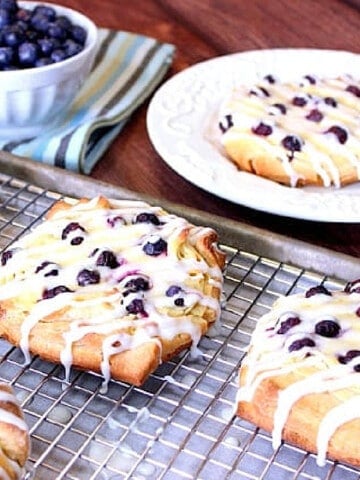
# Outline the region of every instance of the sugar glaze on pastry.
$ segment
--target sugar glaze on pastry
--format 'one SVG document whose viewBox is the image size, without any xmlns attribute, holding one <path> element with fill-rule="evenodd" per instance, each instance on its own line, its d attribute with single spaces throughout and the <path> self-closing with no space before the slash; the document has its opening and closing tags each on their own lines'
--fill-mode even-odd
<svg viewBox="0 0 360 480">
<path fill-rule="evenodd" d="M 12 389 L 7 383 L 0 382 L 0 478 L 3 480 L 20 480 L 24 472 L 24 466 L 29 454 L 30 442 L 28 427 L 24 419 L 24 415 Z"/>
<path fill-rule="evenodd" d="M 218 319 L 220 312 L 219 300 L 222 286 L 222 268 L 224 264 L 224 256 L 217 247 L 217 235 L 211 228 L 193 226 L 186 220 L 143 202 L 107 199 L 101 197 L 77 202 L 57 202 L 49 213 L 46 220 L 3 253 L 0 271 L 0 335 L 21 348 L 28 363 L 32 352 L 48 360 L 62 363 L 68 379 L 71 366 L 101 372 L 105 378 L 104 388 L 111 377 L 137 384 L 142 383 L 159 364 L 190 345 L 196 346 L 202 334 Z"/>
<path fill-rule="evenodd" d="M 252 336 L 249 351 L 240 369 L 240 384 L 237 400 L 238 415 L 254 423 L 272 433 L 274 448 L 278 448 L 283 439 L 317 454 L 318 464 L 323 466 L 326 457 L 360 466 L 360 445 L 358 440 L 360 428 L 360 280 L 348 284 L 344 291 L 331 292 L 322 286 L 312 288 L 305 294 L 290 295 L 277 300 L 270 312 L 260 319 Z"/>
<path fill-rule="evenodd" d="M 253 85 L 246 85 L 235 88 L 223 102 L 219 115 L 219 127 L 221 134 L 221 142 L 229 158 L 241 169 L 292 187 L 307 185 L 332 186 L 338 187 L 356 182 L 360 179 L 360 85 L 358 80 L 349 76 L 334 78 L 318 78 L 313 75 L 306 75 L 297 81 L 283 82 L 268 74 L 263 80 Z"/>
</svg>

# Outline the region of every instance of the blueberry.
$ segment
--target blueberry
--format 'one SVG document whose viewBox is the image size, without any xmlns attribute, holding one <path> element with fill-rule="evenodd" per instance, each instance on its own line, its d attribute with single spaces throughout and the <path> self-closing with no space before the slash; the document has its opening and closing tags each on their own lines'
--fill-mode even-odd
<svg viewBox="0 0 360 480">
<path fill-rule="evenodd" d="M 19 63 L 23 66 L 27 67 L 31 67 L 35 65 L 35 63 L 39 56 L 40 51 L 39 47 L 36 43 L 28 42 L 24 42 L 19 46 L 18 51 L 18 57 Z"/>
<path fill-rule="evenodd" d="M 11 12 L 16 12 L 18 8 L 16 0 L 0 0 L 0 8 L 3 9 L 7 10 Z"/>
<path fill-rule="evenodd" d="M 323 114 L 317 109 L 313 109 L 306 115 L 306 119 L 307 119 L 314 122 L 320 122 L 323 118 Z"/>
<path fill-rule="evenodd" d="M 50 58 L 46 57 L 40 57 L 35 63 L 35 67 L 41 67 L 49 65 L 54 63 Z"/>
<path fill-rule="evenodd" d="M 331 320 L 322 320 L 315 325 L 315 333 L 324 337 L 331 338 L 337 337 L 340 333 L 341 329 L 340 325 L 335 321 Z"/>
<path fill-rule="evenodd" d="M 76 246 L 80 245 L 84 240 L 84 237 L 78 236 L 79 237 L 74 237 L 70 242 L 71 245 Z"/>
<path fill-rule="evenodd" d="M 184 300 L 184 298 L 177 298 L 174 300 L 174 304 L 179 307 L 183 307 L 185 303 Z"/>
<path fill-rule="evenodd" d="M 76 230 L 79 230 L 85 232 L 85 229 L 77 222 L 70 222 L 63 230 L 62 232 L 61 239 L 64 240 L 66 239 L 70 232 L 72 232 Z"/>
<path fill-rule="evenodd" d="M 24 32 L 22 28 L 16 25 L 12 25 L 5 28 L 3 30 L 3 43 L 8 46 L 11 47 L 16 47 L 20 45 L 25 39 L 25 35 Z"/>
<path fill-rule="evenodd" d="M 338 357 L 338 361 L 342 364 L 346 364 L 350 362 L 353 359 L 359 356 L 360 356 L 360 350 L 354 350 L 356 349 L 347 351 L 345 355 L 339 355 Z"/>
<path fill-rule="evenodd" d="M 48 289 L 44 290 L 42 297 L 44 299 L 50 299 L 62 293 L 72 292 L 69 288 L 63 285 L 59 285 L 51 289 Z"/>
<path fill-rule="evenodd" d="M 124 286 L 129 294 L 131 292 L 146 291 L 150 289 L 150 285 L 149 280 L 143 277 L 137 277 L 132 279 L 131 279 L 127 282 L 126 282 Z"/>
<path fill-rule="evenodd" d="M 44 16 L 46 18 L 51 21 L 55 19 L 56 17 L 56 12 L 54 8 L 49 6 L 43 5 L 39 5 L 35 7 L 33 11 L 33 16 L 40 15 Z"/>
<path fill-rule="evenodd" d="M 348 87 L 347 85 L 346 91 L 351 93 L 357 97 L 360 98 L 360 87 L 359 87 L 355 85 L 349 85 Z"/>
<path fill-rule="evenodd" d="M 56 48 L 58 49 L 53 50 L 51 54 L 50 55 L 51 60 L 56 63 L 60 62 L 64 60 L 68 57 L 66 53 L 66 51 L 61 48 Z"/>
<path fill-rule="evenodd" d="M 287 111 L 286 106 L 284 104 L 280 103 L 275 103 L 271 106 L 273 107 L 280 111 L 281 114 L 285 115 Z"/>
<path fill-rule="evenodd" d="M 302 145 L 302 141 L 297 137 L 293 135 L 288 135 L 283 138 L 281 142 L 284 148 L 292 152 L 297 151 L 301 151 Z"/>
<path fill-rule="evenodd" d="M 252 127 L 252 129 L 251 129 L 254 134 L 261 136 L 269 136 L 273 131 L 272 127 L 262 122 L 260 122 L 256 127 Z"/>
<path fill-rule="evenodd" d="M 3 26 L 9 25 L 11 24 L 13 20 L 13 16 L 12 12 L 3 8 L 0 8 L 0 28 L 5 27 Z"/>
<path fill-rule="evenodd" d="M 171 285 L 166 291 L 166 296 L 171 297 L 176 295 L 182 292 L 182 288 L 179 286 L 175 285 Z"/>
<path fill-rule="evenodd" d="M 100 283 L 100 275 L 98 271 L 96 270 L 83 269 L 78 273 L 77 278 L 77 282 L 79 286 L 83 286 Z"/>
<path fill-rule="evenodd" d="M 360 279 L 358 279 L 351 282 L 348 282 L 345 287 L 344 291 L 347 293 L 360 293 Z"/>
<path fill-rule="evenodd" d="M 63 31 L 67 31 L 71 30 L 72 24 L 69 18 L 63 15 L 60 15 L 56 17 L 56 24 L 59 26 L 65 30 Z"/>
<path fill-rule="evenodd" d="M 249 92 L 251 96 L 252 95 L 262 97 L 270 97 L 270 94 L 266 88 L 259 86 L 260 87 L 256 87 Z"/>
<path fill-rule="evenodd" d="M 81 44 L 74 41 L 75 40 L 70 39 L 66 39 L 62 47 L 66 55 L 66 57 L 71 57 L 81 52 L 83 48 Z"/>
<path fill-rule="evenodd" d="M 49 18 L 41 13 L 35 13 L 31 18 L 31 26 L 37 31 L 46 33 L 49 28 L 50 21 Z"/>
<path fill-rule="evenodd" d="M 309 298 L 315 295 L 319 294 L 323 294 L 331 296 L 331 292 L 330 292 L 322 285 L 318 285 L 314 287 L 313 287 L 306 291 L 305 296 L 305 298 Z"/>
<path fill-rule="evenodd" d="M 143 249 L 143 250 L 147 255 L 152 256 L 157 256 L 163 253 L 166 253 L 167 249 L 167 245 L 166 241 L 161 238 L 155 237 L 158 238 L 154 241 L 149 241 L 144 244 Z"/>
<path fill-rule="evenodd" d="M 224 133 L 234 125 L 231 113 L 224 116 L 224 117 L 219 123 L 219 129 L 220 129 L 222 133 Z"/>
<path fill-rule="evenodd" d="M 4 266 L 5 266 L 9 259 L 11 259 L 13 256 L 14 251 L 12 250 L 5 250 L 1 255 L 1 265 Z"/>
<path fill-rule="evenodd" d="M 40 264 L 40 265 L 36 267 L 35 272 L 36 274 L 44 270 L 44 269 L 48 270 L 44 273 L 44 277 L 55 276 L 57 276 L 59 272 L 58 270 L 58 266 L 53 262 L 47 261 L 45 261 Z M 46 268 L 50 266 L 54 266 L 52 269 Z"/>
<path fill-rule="evenodd" d="M 285 320 L 280 322 L 280 327 L 277 331 L 278 334 L 284 334 L 288 332 L 291 328 L 301 323 L 301 321 L 299 317 L 295 316 L 290 316 Z"/>
<path fill-rule="evenodd" d="M 161 223 L 159 219 L 155 214 L 147 212 L 144 212 L 137 215 L 134 221 L 134 223 L 150 223 L 156 226 L 160 225 Z"/>
<path fill-rule="evenodd" d="M 291 103 L 295 106 L 302 107 L 304 107 L 307 103 L 307 99 L 304 97 L 299 96 L 295 96 L 295 98 L 294 96 Z"/>
<path fill-rule="evenodd" d="M 265 80 L 270 84 L 275 84 L 276 82 L 276 80 L 274 76 L 270 74 L 269 74 L 265 76 L 264 75 L 264 80 Z"/>
<path fill-rule="evenodd" d="M 75 25 L 71 27 L 70 32 L 72 38 L 74 41 L 82 46 L 85 44 L 87 36 L 86 30 L 82 27 L 78 25 Z"/>
<path fill-rule="evenodd" d="M 308 84 L 314 85 L 316 84 L 316 80 L 313 76 L 309 75 L 305 75 L 304 78 L 305 79 L 310 83 Z"/>
<path fill-rule="evenodd" d="M 58 20 L 53 21 L 55 22 L 50 22 L 48 26 L 47 33 L 50 37 L 55 38 L 62 41 L 66 39 L 67 37 L 66 29 L 63 26 Z"/>
<path fill-rule="evenodd" d="M 337 106 L 337 101 L 332 97 L 325 97 L 324 99 L 324 103 L 329 106 L 336 108 Z"/>
<path fill-rule="evenodd" d="M 340 144 L 345 144 L 348 138 L 348 135 L 346 130 L 340 126 L 334 125 L 325 131 L 325 133 L 331 133 L 335 135 Z"/>
<path fill-rule="evenodd" d="M 119 262 L 117 260 L 116 256 L 112 251 L 108 250 L 103 250 L 99 255 L 97 258 L 96 263 L 97 266 L 105 266 L 111 268 L 109 269 L 114 269 L 118 267 L 119 266 Z"/>
<path fill-rule="evenodd" d="M 296 340 L 288 347 L 289 352 L 297 351 L 305 347 L 313 347 L 316 345 L 315 343 L 312 339 L 308 337 L 304 337 L 304 338 Z"/>
<path fill-rule="evenodd" d="M 144 306 L 142 299 L 136 298 L 135 297 L 127 306 L 126 304 L 126 309 L 130 314 L 134 314 L 145 313 Z"/>
<path fill-rule="evenodd" d="M 0 48 L 0 66 L 3 67 L 7 67 L 11 65 L 15 57 L 15 53 L 13 47 L 4 46 Z"/>
<path fill-rule="evenodd" d="M 123 225 L 126 223 L 124 218 L 122 216 L 118 215 L 116 216 L 115 216 L 107 218 L 107 222 L 112 228 L 116 226 L 117 225 Z"/>
</svg>

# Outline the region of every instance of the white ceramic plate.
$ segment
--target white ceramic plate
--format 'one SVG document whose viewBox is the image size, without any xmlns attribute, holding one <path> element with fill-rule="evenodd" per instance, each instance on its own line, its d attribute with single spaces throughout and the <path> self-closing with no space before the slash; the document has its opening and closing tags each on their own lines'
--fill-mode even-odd
<svg viewBox="0 0 360 480">
<path fill-rule="evenodd" d="M 216 117 L 220 104 L 233 86 L 240 83 L 252 83 L 270 73 L 282 80 L 298 79 L 301 75 L 310 74 L 330 76 L 347 73 L 359 78 L 360 55 L 348 52 L 310 49 L 275 49 L 251 51 L 219 57 L 197 64 L 179 73 L 166 82 L 155 94 L 150 104 L 147 119 L 148 132 L 154 147 L 167 164 L 183 177 L 205 190 L 230 201 L 259 210 L 296 218 L 321 221 L 338 222 L 360 222 L 360 182 L 340 189 L 307 187 L 303 188 L 290 188 L 239 170 L 225 157 L 219 144 L 216 123 Z"/>
</svg>

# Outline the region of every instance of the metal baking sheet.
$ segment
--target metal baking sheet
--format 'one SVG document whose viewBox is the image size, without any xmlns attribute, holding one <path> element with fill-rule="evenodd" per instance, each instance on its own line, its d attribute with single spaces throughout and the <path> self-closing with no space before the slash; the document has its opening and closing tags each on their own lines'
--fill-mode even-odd
<svg viewBox="0 0 360 480">
<path fill-rule="evenodd" d="M 227 255 L 221 325 L 200 341 L 198 354 L 194 356 L 187 352 L 160 366 L 141 388 L 111 381 L 107 394 L 100 393 L 102 379 L 99 375 L 73 370 L 69 384 L 65 383 L 62 367 L 35 358 L 25 367 L 21 351 L 0 339 L 0 378 L 12 384 L 23 407 L 31 433 L 32 449 L 25 479 L 47 480 L 60 479 L 75 480 L 145 480 L 149 479 L 266 480 L 310 479 L 317 480 L 359 480 L 360 472 L 348 466 L 328 461 L 323 468 L 317 467 L 315 456 L 286 444 L 273 452 L 270 435 L 233 415 L 236 390 L 236 375 L 257 319 L 268 310 L 278 296 L 304 290 L 322 281 L 329 289 L 342 287 L 346 280 L 360 277 L 360 267 L 357 259 L 320 249 L 257 229 L 156 200 L 171 211 L 186 216 L 192 221 L 216 227 L 220 234 L 221 246 Z M 5 154 L 0 154 L 0 249 L 4 248 L 38 222 L 55 201 L 64 196 L 92 196 L 100 193 L 117 198 L 140 198 L 138 194 Z"/>
</svg>

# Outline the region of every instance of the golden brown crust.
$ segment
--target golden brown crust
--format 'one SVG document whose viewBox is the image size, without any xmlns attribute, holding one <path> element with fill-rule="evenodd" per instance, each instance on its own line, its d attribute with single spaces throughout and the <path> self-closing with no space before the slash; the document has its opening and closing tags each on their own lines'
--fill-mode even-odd
<svg viewBox="0 0 360 480">
<path fill-rule="evenodd" d="M 293 180 L 286 170 L 284 162 L 270 151 L 264 140 L 258 138 L 254 135 L 248 134 L 238 131 L 236 127 L 232 127 L 223 137 L 223 144 L 227 154 L 231 160 L 240 170 L 255 174 L 261 177 L 269 179 L 284 185 L 300 187 L 310 185 L 322 187 L 324 182 L 309 159 L 299 153 L 291 160 L 291 168 L 295 173 L 296 181 L 295 185 L 292 185 Z M 332 158 L 333 164 L 339 173 L 341 187 L 358 181 L 358 174 L 355 165 L 351 164 L 347 158 L 334 155 Z M 330 178 L 332 174 L 327 165 L 323 165 L 324 170 Z"/>
<path fill-rule="evenodd" d="M 108 336 L 119 338 L 111 343 L 109 357 L 104 359 L 108 362 L 110 377 L 140 386 L 160 363 L 169 359 L 192 344 L 195 336 L 205 333 L 218 316 L 218 308 L 214 308 L 220 299 L 221 269 L 224 264 L 225 255 L 216 247 L 217 235 L 213 230 L 193 226 L 183 222 L 185 226 L 174 235 L 170 235 L 168 241 L 168 252 L 175 266 L 177 262 L 185 262 L 187 271 L 184 286 L 197 297 L 209 299 L 203 303 L 197 301 L 188 306 L 169 307 L 167 303 L 159 302 L 153 319 L 147 313 L 138 315 L 124 312 L 116 327 L 113 316 L 128 294 L 124 289 L 112 280 L 115 270 L 103 270 L 105 275 L 110 276 L 111 284 L 99 293 L 94 286 L 86 293 L 71 285 L 72 290 L 76 289 L 74 299 L 79 303 L 61 307 L 38 318 L 32 326 L 26 340 L 30 352 L 48 361 L 66 363 L 71 355 L 71 365 L 77 368 L 101 373 L 105 354 L 110 346 L 104 347 Z M 21 294 L 0 302 L 0 336 L 15 345 L 23 347 L 24 337 L 23 324 L 39 303 L 52 302 L 36 297 L 29 300 Z M 48 213 L 46 222 L 59 221 L 59 215 L 65 218 L 64 222 L 74 221 L 78 218 L 74 212 L 72 202 L 58 201 Z M 122 205 L 119 201 L 114 206 L 107 198 L 99 197 L 95 203 L 95 207 L 106 212 L 116 209 L 117 216 Z M 101 327 L 96 331 L 100 319 L 107 316 L 112 325 L 110 333 L 102 333 Z M 75 330 L 90 325 L 86 334 L 72 338 L 70 331 L 75 321 Z M 131 343 L 141 324 L 145 326 L 140 342 Z M 92 253 L 97 244 L 85 252 L 85 264 L 94 257 Z M 171 326 L 164 326 L 166 335 L 161 335 L 162 315 Z M 117 235 L 122 243 L 121 229 L 112 229 L 108 234 Z M 129 264 L 126 250 L 119 252 L 119 258 L 125 256 L 124 266 Z M 86 208 L 90 200 L 82 199 L 74 205 L 82 205 Z M 64 362 L 64 351 L 70 347 L 65 338 L 71 337 L 70 349 Z M 123 341 L 129 341 L 131 345 L 117 351 Z M 135 260 L 135 271 L 141 270 L 141 260 Z M 166 218 L 167 213 L 161 210 L 156 210 L 161 218 Z M 51 261 L 56 262 L 56 251 L 51 253 Z M 154 270 L 154 278 L 150 278 L 151 285 L 156 282 L 156 270 Z M 111 303 L 110 297 L 118 295 L 115 304 Z M 158 302 L 159 293 L 155 292 L 154 302 Z M 146 204 L 141 204 L 140 212 L 147 208 Z M 151 258 L 144 258 L 145 263 L 154 260 Z M 120 264 L 119 279 L 123 275 Z M 66 220 L 69 211 L 71 220 Z M 92 323 L 87 323 L 89 318 L 93 318 Z M 112 241 L 112 245 L 116 248 L 116 242 Z M 162 295 L 168 287 L 166 283 Z M 103 235 L 102 231 L 94 236 Z M 91 235 L 90 226 L 87 235 Z M 141 239 L 145 236 L 141 230 Z M 182 321 L 185 327 L 182 332 Z M 172 275 L 177 278 L 176 272 Z M 150 311 L 155 307 L 149 307 Z"/>
</svg>

